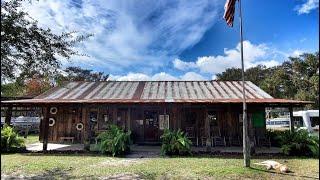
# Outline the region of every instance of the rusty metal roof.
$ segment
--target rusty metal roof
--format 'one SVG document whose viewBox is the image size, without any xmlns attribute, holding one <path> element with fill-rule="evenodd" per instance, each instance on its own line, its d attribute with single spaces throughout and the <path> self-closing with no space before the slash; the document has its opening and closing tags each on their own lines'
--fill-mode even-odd
<svg viewBox="0 0 320 180">
<path fill-rule="evenodd" d="M 59 87 L 55 87 L 48 91 L 32 99 L 10 101 L 6 101 L 3 103 L 119 103 L 170 102 L 205 103 L 212 103 L 216 102 L 225 103 L 237 103 L 242 102 L 242 85 L 241 81 L 116 81 L 94 82 L 67 82 Z M 303 103 L 303 101 L 297 101 L 281 99 L 275 99 L 258 87 L 249 81 L 245 81 L 245 86 L 247 102 L 250 103 Z"/>
</svg>

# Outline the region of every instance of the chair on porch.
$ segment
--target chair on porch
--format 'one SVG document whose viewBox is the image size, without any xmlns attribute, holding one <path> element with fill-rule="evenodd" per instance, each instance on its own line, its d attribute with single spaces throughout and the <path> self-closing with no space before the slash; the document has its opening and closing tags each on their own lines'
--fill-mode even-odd
<svg viewBox="0 0 320 180">
<path fill-rule="evenodd" d="M 196 143 L 197 147 L 198 145 L 197 138 L 196 137 L 194 127 L 186 127 L 185 131 L 186 135 L 186 137 L 190 139 L 192 142 L 192 143 Z"/>
<path fill-rule="evenodd" d="M 211 137 L 212 141 L 212 144 L 214 144 L 214 146 L 226 146 L 226 141 L 225 137 L 222 137 L 221 135 L 220 128 L 218 127 L 212 127 L 211 135 L 212 139 Z"/>
<path fill-rule="evenodd" d="M 200 133 L 199 131 L 200 135 L 199 137 L 200 139 L 201 146 L 206 146 L 206 140 L 207 138 L 205 134 L 205 129 L 204 128 L 200 128 Z"/>
<path fill-rule="evenodd" d="M 242 142 L 239 136 L 229 136 L 228 139 L 229 146 L 242 146 Z"/>
</svg>

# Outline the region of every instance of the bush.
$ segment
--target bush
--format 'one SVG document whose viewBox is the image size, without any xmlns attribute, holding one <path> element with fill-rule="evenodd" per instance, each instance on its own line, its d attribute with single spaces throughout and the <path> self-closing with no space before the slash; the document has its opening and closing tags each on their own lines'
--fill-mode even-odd
<svg viewBox="0 0 320 180">
<path fill-rule="evenodd" d="M 191 145 L 192 143 L 180 129 L 176 131 L 170 131 L 169 129 L 165 129 L 164 134 L 160 137 L 162 141 L 161 152 L 162 155 L 182 155 L 191 154 Z"/>
<path fill-rule="evenodd" d="M 308 156 L 319 157 L 319 137 L 310 135 L 307 130 L 300 130 L 296 131 L 292 131 L 294 132 L 286 131 L 282 132 L 278 137 L 279 143 L 280 143 L 282 152 L 287 155 L 304 156 Z"/>
<path fill-rule="evenodd" d="M 98 140 L 100 140 L 99 147 L 100 152 L 103 153 L 109 153 L 113 155 L 111 156 L 115 156 L 124 154 L 130 151 L 130 147 L 131 141 L 130 137 L 131 131 L 125 132 L 121 129 L 115 125 L 111 125 L 109 130 L 105 131 L 107 132 L 102 133 L 98 136 Z"/>
<path fill-rule="evenodd" d="M 25 148 L 24 139 L 18 136 L 18 135 L 14 130 L 14 129 L 6 124 L 5 124 L 3 128 L 1 130 L 1 151 L 4 152 L 15 152 L 23 150 L 25 150 Z"/>
<path fill-rule="evenodd" d="M 281 146 L 279 142 L 279 138 L 278 137 L 285 131 L 281 130 L 273 130 L 267 129 L 266 133 L 266 137 L 270 138 L 271 144 L 271 145 L 275 147 L 279 147 Z"/>
</svg>

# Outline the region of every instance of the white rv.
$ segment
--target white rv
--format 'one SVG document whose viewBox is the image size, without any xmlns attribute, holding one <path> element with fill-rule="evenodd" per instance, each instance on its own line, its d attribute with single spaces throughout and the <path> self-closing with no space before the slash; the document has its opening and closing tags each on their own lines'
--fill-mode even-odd
<svg viewBox="0 0 320 180">
<path fill-rule="evenodd" d="M 304 111 L 301 111 L 293 112 L 293 116 L 296 117 L 302 117 L 301 127 L 299 128 L 303 129 L 307 129 L 311 134 L 314 131 L 319 131 L 319 110 L 308 110 Z"/>
</svg>

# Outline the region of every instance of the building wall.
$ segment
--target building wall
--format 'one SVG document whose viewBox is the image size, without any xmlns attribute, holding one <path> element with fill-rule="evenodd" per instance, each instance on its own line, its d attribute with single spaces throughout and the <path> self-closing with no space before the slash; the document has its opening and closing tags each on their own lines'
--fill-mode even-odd
<svg viewBox="0 0 320 180">
<path fill-rule="evenodd" d="M 217 135 L 219 130 L 221 136 L 230 137 L 242 137 L 242 123 L 239 119 L 242 112 L 242 106 L 239 104 L 233 105 L 229 104 L 213 105 L 175 104 L 160 104 L 144 105 L 140 104 L 132 105 L 116 104 L 118 105 L 106 104 L 104 105 L 92 105 L 88 106 L 74 105 L 57 105 L 58 111 L 56 114 L 49 114 L 49 118 L 55 118 L 55 124 L 48 128 L 49 142 L 59 142 L 61 137 L 74 137 L 76 143 L 83 143 L 88 139 L 92 139 L 100 133 L 106 130 L 110 124 L 115 124 L 126 130 L 131 130 L 133 136 L 134 142 L 138 143 L 149 142 L 159 142 L 163 131 L 159 129 L 159 115 L 169 114 L 169 129 L 180 129 L 185 130 L 192 127 L 196 137 L 204 136 L 205 120 L 209 113 L 212 119 L 216 118 L 216 121 L 210 121 L 212 134 Z M 258 133 L 263 134 L 265 131 L 265 127 L 253 127 L 252 121 L 250 124 L 250 136 L 252 137 Z M 248 106 L 248 113 L 250 118 L 254 112 L 264 112 L 264 106 Z M 76 125 L 81 122 L 84 127 L 82 130 L 77 130 Z M 44 128 L 41 128 L 40 136 L 40 140 L 42 140 Z M 96 121 L 92 121 L 89 119 L 96 119 Z"/>
</svg>

